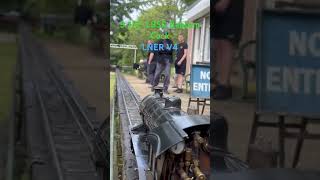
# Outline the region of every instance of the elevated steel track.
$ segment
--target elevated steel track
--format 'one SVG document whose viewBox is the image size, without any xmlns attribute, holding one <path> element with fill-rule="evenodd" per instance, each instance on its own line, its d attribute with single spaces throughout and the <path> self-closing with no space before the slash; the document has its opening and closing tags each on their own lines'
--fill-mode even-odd
<svg viewBox="0 0 320 180">
<path fill-rule="evenodd" d="M 123 135 L 122 139 L 123 147 L 122 149 L 125 161 L 123 170 L 125 171 L 123 173 L 126 179 L 130 180 L 137 179 L 142 180 L 146 179 L 145 175 L 145 171 L 147 164 L 147 148 L 145 143 L 140 140 L 145 135 L 141 132 L 135 130 L 143 125 L 143 122 L 139 110 L 139 104 L 141 100 L 140 96 L 134 90 L 120 72 L 117 69 L 116 73 L 117 81 L 117 95 L 118 107 L 120 115 L 121 124 Z"/>
</svg>

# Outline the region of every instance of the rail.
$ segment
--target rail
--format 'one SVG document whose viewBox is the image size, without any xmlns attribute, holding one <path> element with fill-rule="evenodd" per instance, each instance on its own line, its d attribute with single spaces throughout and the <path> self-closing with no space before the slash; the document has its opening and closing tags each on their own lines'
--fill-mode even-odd
<svg viewBox="0 0 320 180">
<path fill-rule="evenodd" d="M 102 176 L 97 169 L 97 162 L 103 162 L 104 166 L 108 166 L 108 146 L 103 138 L 96 132 L 97 128 L 93 119 L 88 116 L 88 112 L 83 108 L 84 106 L 72 90 L 70 83 L 68 83 L 57 69 L 48 54 L 37 40 L 32 35 L 26 26 L 22 25 L 20 29 L 20 38 L 21 58 L 23 62 L 24 78 L 24 87 L 23 89 L 27 108 L 25 114 L 27 123 L 31 123 L 40 124 L 39 127 L 30 125 L 28 130 L 29 134 L 29 146 L 32 156 L 36 156 L 43 161 L 48 161 L 45 166 L 36 161 L 33 165 L 41 166 L 55 170 L 52 178 L 60 180 L 85 178 L 94 180 L 102 179 Z M 45 137 L 37 137 L 38 140 L 30 138 L 41 133 L 45 133 Z M 40 174 L 32 174 L 37 178 L 45 178 Z M 47 149 L 49 153 L 44 153 L 38 149 Z M 32 128 L 38 128 L 39 132 L 33 132 Z M 47 145 L 39 143 L 47 141 Z M 41 144 L 41 148 L 35 148 Z"/>
<path fill-rule="evenodd" d="M 117 84 L 117 93 L 118 107 L 120 115 L 121 122 L 122 132 L 123 155 L 125 160 L 125 166 L 123 169 L 123 174 L 127 180 L 136 179 L 142 180 L 146 179 L 145 171 L 147 164 L 147 148 L 145 144 L 141 144 L 139 140 L 141 132 L 135 130 L 143 125 L 142 118 L 139 111 L 140 97 L 136 92 L 130 85 L 123 75 L 121 74 L 119 70 L 116 70 Z"/>
</svg>

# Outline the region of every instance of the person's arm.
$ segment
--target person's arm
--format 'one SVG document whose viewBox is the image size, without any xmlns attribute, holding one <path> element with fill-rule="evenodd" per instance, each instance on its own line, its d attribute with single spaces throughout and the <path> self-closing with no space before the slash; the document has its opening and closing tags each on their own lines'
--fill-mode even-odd
<svg viewBox="0 0 320 180">
<path fill-rule="evenodd" d="M 178 65 L 182 64 L 182 63 L 186 58 L 188 51 L 188 49 L 184 49 L 184 54 L 180 60 L 179 59 Z"/>
<path fill-rule="evenodd" d="M 225 12 L 225 11 L 230 5 L 232 0 L 220 0 L 215 4 L 214 9 L 216 12 L 221 13 Z"/>
<path fill-rule="evenodd" d="M 155 53 L 151 52 L 148 60 L 148 64 L 151 64 L 152 60 L 153 60 L 154 54 Z"/>
</svg>

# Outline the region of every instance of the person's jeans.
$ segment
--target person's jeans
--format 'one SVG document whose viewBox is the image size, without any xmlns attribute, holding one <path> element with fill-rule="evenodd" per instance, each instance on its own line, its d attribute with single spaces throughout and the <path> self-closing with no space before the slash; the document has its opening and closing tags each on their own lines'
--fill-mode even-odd
<svg viewBox="0 0 320 180">
<path fill-rule="evenodd" d="M 156 71 L 154 76 L 154 80 L 152 86 L 154 87 L 158 85 L 159 83 L 162 72 L 164 72 L 164 76 L 165 75 L 163 87 L 164 91 L 167 91 L 170 83 L 170 68 L 171 64 L 170 64 L 169 60 L 165 60 L 163 59 L 164 62 L 160 63 L 158 62 L 156 67 Z"/>
<path fill-rule="evenodd" d="M 152 64 L 148 64 L 148 72 L 147 70 L 148 74 L 147 72 L 148 76 L 147 74 L 148 78 L 148 82 L 152 85 L 153 81 L 154 81 L 154 77 L 157 65 L 156 63 L 150 63 Z"/>
</svg>

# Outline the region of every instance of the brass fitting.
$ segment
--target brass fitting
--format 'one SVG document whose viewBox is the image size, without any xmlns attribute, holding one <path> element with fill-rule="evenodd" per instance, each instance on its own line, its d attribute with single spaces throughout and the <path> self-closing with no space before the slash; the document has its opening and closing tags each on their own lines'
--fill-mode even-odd
<svg viewBox="0 0 320 180">
<path fill-rule="evenodd" d="M 185 167 L 186 171 L 187 171 L 191 164 L 192 158 L 192 149 L 190 148 L 186 148 L 185 151 Z"/>
<path fill-rule="evenodd" d="M 198 149 L 199 147 L 199 142 L 195 139 L 193 139 L 193 145 L 195 149 Z"/>
<path fill-rule="evenodd" d="M 193 179 L 189 177 L 185 171 L 181 168 L 178 170 L 179 176 L 180 174 L 181 179 L 186 180 L 191 180 Z"/>
<path fill-rule="evenodd" d="M 207 140 L 204 140 L 203 146 L 203 150 L 206 152 L 209 152 L 209 144 Z"/>
<path fill-rule="evenodd" d="M 193 137 L 195 141 L 196 141 L 200 144 L 202 144 L 206 141 L 203 140 L 205 139 L 200 136 L 200 132 L 198 131 L 197 131 L 195 132 L 194 133 Z"/>
<path fill-rule="evenodd" d="M 191 164 L 191 162 L 190 161 L 186 161 L 185 164 L 185 170 L 187 171 Z"/>
<path fill-rule="evenodd" d="M 193 171 L 195 175 L 196 179 L 197 180 L 206 180 L 206 176 L 202 172 L 199 167 L 199 160 L 194 160 L 193 163 Z"/>
<path fill-rule="evenodd" d="M 192 159 L 192 149 L 190 148 L 186 148 L 185 151 L 185 161 L 191 161 Z"/>
</svg>

